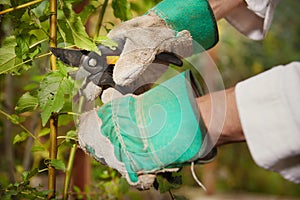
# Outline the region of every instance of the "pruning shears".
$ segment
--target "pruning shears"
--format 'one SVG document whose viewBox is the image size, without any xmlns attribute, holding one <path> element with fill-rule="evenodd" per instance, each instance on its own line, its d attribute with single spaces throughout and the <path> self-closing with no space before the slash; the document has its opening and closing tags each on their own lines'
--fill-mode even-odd
<svg viewBox="0 0 300 200">
<path fill-rule="evenodd" d="M 101 53 L 101 56 L 99 53 L 92 51 L 71 49 L 55 48 L 50 48 L 50 51 L 60 60 L 64 63 L 70 66 L 78 67 L 81 75 L 86 79 L 86 84 L 91 82 L 103 89 L 110 87 L 115 87 L 115 83 L 113 80 L 113 69 L 119 57 L 122 52 L 124 45 L 124 41 L 115 39 L 117 46 L 116 48 L 112 48 L 102 45 L 103 44 L 98 45 L 98 48 Z M 177 66 L 182 66 L 183 64 L 181 59 L 172 53 L 163 52 L 157 55 L 154 62 L 164 64 L 166 65 L 173 64 Z"/>
</svg>

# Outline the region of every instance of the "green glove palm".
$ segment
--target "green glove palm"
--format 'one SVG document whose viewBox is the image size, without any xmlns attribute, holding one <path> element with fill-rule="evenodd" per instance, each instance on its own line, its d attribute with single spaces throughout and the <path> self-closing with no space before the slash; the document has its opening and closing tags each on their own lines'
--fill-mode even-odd
<svg viewBox="0 0 300 200">
<path fill-rule="evenodd" d="M 180 167 L 202 157 L 198 153 L 200 150 L 205 132 L 202 130 L 200 114 L 195 99 L 197 91 L 193 91 L 191 84 L 191 80 L 190 72 L 186 71 L 161 84 L 141 95 L 137 96 L 128 95 L 111 101 L 105 104 L 97 111 L 94 110 L 81 116 L 79 131 L 79 140 L 81 147 L 98 160 L 116 169 L 127 178 L 128 182 L 133 185 L 146 185 L 145 180 L 140 180 L 140 175 L 144 174 L 155 173 L 161 170 L 167 171 L 171 168 Z"/>
</svg>

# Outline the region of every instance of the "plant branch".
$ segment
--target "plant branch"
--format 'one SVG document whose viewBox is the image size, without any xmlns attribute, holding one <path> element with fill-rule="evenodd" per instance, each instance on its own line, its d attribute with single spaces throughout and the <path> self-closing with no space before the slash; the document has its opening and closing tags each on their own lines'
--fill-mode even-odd
<svg viewBox="0 0 300 200">
<path fill-rule="evenodd" d="M 55 0 L 50 0 L 50 47 L 56 47 L 57 45 L 57 1 Z M 51 70 L 55 70 L 57 69 L 56 62 L 56 57 L 52 54 L 50 57 L 50 62 Z"/>
<path fill-rule="evenodd" d="M 103 20 L 106 9 L 108 4 L 108 0 L 104 0 L 104 2 L 102 6 L 101 10 L 99 14 L 99 16 L 96 26 L 95 25 L 96 31 L 95 29 L 94 39 L 98 37 L 99 35 Z"/>
<path fill-rule="evenodd" d="M 26 60 L 18 64 L 8 68 L 4 70 L 0 71 L 0 74 L 6 73 L 13 69 L 18 67 L 29 62 L 34 61 L 32 60 L 48 56 L 49 55 L 51 55 L 51 53 L 47 53 L 37 56 L 34 57 L 34 58 Z M 6 62 L 6 63 L 3 64 L 5 64 L 14 59 L 16 58 L 16 56 L 14 57 Z"/>
<path fill-rule="evenodd" d="M 57 139 L 67 139 L 74 140 L 75 142 L 79 141 L 77 139 L 73 137 L 63 136 L 58 136 Z"/>
<path fill-rule="evenodd" d="M 57 157 L 57 144 L 58 118 L 58 114 L 56 113 L 52 113 L 50 119 L 50 143 L 49 158 L 52 159 L 56 159 Z M 57 45 L 57 0 L 50 0 L 50 47 L 56 47 Z M 56 190 L 56 172 L 54 167 L 50 164 L 49 166 L 48 175 L 48 190 L 51 191 L 48 195 L 48 199 L 52 199 L 55 198 Z M 56 58 L 54 55 L 50 55 L 50 62 L 51 70 L 55 70 L 57 69 L 56 62 Z"/>
<path fill-rule="evenodd" d="M 80 114 L 79 113 L 71 112 L 60 112 L 59 115 L 67 115 L 80 116 Z"/>
<path fill-rule="evenodd" d="M 44 1 L 42 0 L 37 0 L 33 1 L 26 3 L 23 4 L 15 7 L 6 9 L 7 10 L 0 11 L 0 15 L 4 14 L 20 9 L 27 7 L 28 7 L 35 4 Z"/>
<path fill-rule="evenodd" d="M 63 200 L 67 200 L 68 198 L 68 191 L 70 183 L 72 172 L 74 161 L 75 156 L 77 147 L 77 143 L 76 143 L 72 145 L 70 152 L 68 163 L 66 170 L 65 180 L 64 183 Z"/>
<path fill-rule="evenodd" d="M 26 132 L 36 141 L 42 146 L 44 146 L 36 136 L 24 126 L 20 123 L 18 122 L 19 123 L 15 123 L 15 120 L 12 116 L 0 109 L 0 113 L 4 115 L 4 116 L 15 124 L 16 124 Z"/>
<path fill-rule="evenodd" d="M 58 120 L 58 115 L 55 113 L 53 113 L 50 118 L 50 143 L 49 158 L 52 159 L 56 159 L 57 157 L 57 138 Z M 53 191 L 48 194 L 48 199 L 52 199 L 55 197 L 56 181 L 56 172 L 54 167 L 50 164 L 49 163 L 48 172 L 48 190 L 51 191 Z"/>
</svg>

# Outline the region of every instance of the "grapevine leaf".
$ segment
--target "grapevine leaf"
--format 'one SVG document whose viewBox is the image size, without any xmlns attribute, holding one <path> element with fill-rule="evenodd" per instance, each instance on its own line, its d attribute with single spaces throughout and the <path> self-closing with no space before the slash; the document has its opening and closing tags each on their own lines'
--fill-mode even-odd
<svg viewBox="0 0 300 200">
<path fill-rule="evenodd" d="M 74 81 L 67 76 L 64 76 L 63 80 L 62 81 L 60 86 L 63 93 L 66 95 L 72 94 L 74 85 Z"/>
<path fill-rule="evenodd" d="M 62 160 L 52 159 L 49 164 L 55 168 L 55 169 L 65 171 L 66 169 L 66 167 L 63 161 Z"/>
<path fill-rule="evenodd" d="M 15 57 L 16 59 L 15 48 L 17 44 L 14 36 L 9 36 L 11 37 L 7 37 L 4 41 L 1 48 L 0 49 L 0 74 L 6 73 L 13 69 L 15 64 Z"/>
<path fill-rule="evenodd" d="M 49 9 L 49 1 L 44 1 L 42 2 L 36 7 L 32 9 L 31 10 L 32 14 L 33 12 L 34 14 L 38 19 L 42 19 L 43 20 L 44 18 L 47 19 L 46 16 L 48 15 Z"/>
<path fill-rule="evenodd" d="M 131 18 L 132 16 L 130 10 L 130 3 L 126 0 L 112 0 L 112 9 L 113 7 L 115 17 L 119 18 L 123 21 L 125 21 Z"/>
<path fill-rule="evenodd" d="M 95 39 L 96 44 L 102 44 L 107 47 L 108 47 L 113 50 L 116 49 L 116 48 L 118 45 L 115 41 L 110 38 L 109 38 L 106 36 L 100 36 Z"/>
<path fill-rule="evenodd" d="M 17 105 L 15 108 L 15 110 L 19 113 L 25 112 L 28 111 L 32 111 L 36 109 L 38 107 L 39 103 L 37 97 L 32 96 L 29 92 L 26 92 L 26 93 L 22 95 L 20 99 L 18 100 Z"/>
<path fill-rule="evenodd" d="M 14 144 L 25 141 L 29 136 L 29 134 L 25 132 L 22 132 L 18 134 L 14 137 L 13 144 Z"/>
<path fill-rule="evenodd" d="M 72 5 L 70 4 L 66 4 L 63 10 L 63 11 L 64 12 L 59 14 L 58 22 L 58 26 L 59 32 L 63 39 L 65 43 L 73 43 L 79 48 L 92 51 L 99 51 L 95 43 L 91 40 L 86 32 L 85 27 L 82 22 L 81 18 L 77 15 L 76 15 L 72 9 Z"/>
<path fill-rule="evenodd" d="M 83 25 L 81 20 L 79 16 L 78 16 L 74 18 L 74 20 L 73 24 L 70 24 L 70 28 L 71 28 L 74 41 L 76 46 L 83 49 L 88 50 L 95 51 L 99 51 L 96 45 L 88 36 Z"/>
<path fill-rule="evenodd" d="M 63 40 L 63 44 L 65 44 L 59 47 L 64 47 L 70 44 L 70 45 L 75 43 L 74 42 L 71 30 L 70 29 L 65 20 L 65 18 L 62 19 L 58 19 L 58 33 L 60 34 L 60 38 Z"/>
<path fill-rule="evenodd" d="M 42 110 L 41 115 L 43 127 L 45 125 L 50 117 L 52 112 L 59 112 L 63 107 L 65 103 L 65 96 L 66 94 L 70 94 L 73 88 L 72 86 L 73 86 L 72 82 L 69 77 L 64 76 L 64 75 L 59 72 L 55 71 L 49 73 L 42 81 L 40 85 L 40 89 L 38 93 L 38 98 L 41 110 Z"/>
</svg>

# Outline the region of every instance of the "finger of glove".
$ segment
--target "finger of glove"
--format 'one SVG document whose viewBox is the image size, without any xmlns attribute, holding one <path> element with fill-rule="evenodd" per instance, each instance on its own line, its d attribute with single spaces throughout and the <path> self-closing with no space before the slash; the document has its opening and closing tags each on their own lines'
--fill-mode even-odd
<svg viewBox="0 0 300 200">
<path fill-rule="evenodd" d="M 78 139 L 80 147 L 87 153 L 93 156 L 96 160 L 109 166 L 119 171 L 127 180 L 131 185 L 135 185 L 137 183 L 132 182 L 132 180 L 136 181 L 138 179 L 136 173 L 132 171 L 130 167 L 126 167 L 124 162 L 118 160 L 115 154 L 114 146 L 108 138 L 104 136 L 101 129 L 102 123 L 101 119 L 99 118 L 96 110 L 95 109 L 88 112 L 84 113 L 80 116 L 80 122 L 78 130 Z"/>
<path fill-rule="evenodd" d="M 183 31 L 176 34 L 173 30 L 166 28 L 149 28 L 141 29 L 137 28 L 137 29 L 127 32 L 127 39 L 122 53 L 114 69 L 113 78 L 117 85 L 129 85 L 136 79 L 144 73 L 149 64 L 153 62 L 157 54 L 164 52 L 171 52 L 180 58 L 190 56 L 192 53 L 192 40 L 190 35 L 188 31 Z"/>
<path fill-rule="evenodd" d="M 81 89 L 81 95 L 85 96 L 88 101 L 93 101 L 101 94 L 102 90 L 102 88 L 96 85 L 92 82 L 88 82 L 85 86 L 85 87 Z"/>
<path fill-rule="evenodd" d="M 107 88 L 109 89 L 104 90 L 101 96 L 101 99 L 104 104 L 109 102 L 115 99 L 123 97 L 123 94 L 115 89 L 113 88 Z"/>
<path fill-rule="evenodd" d="M 128 21 L 122 23 L 115 27 L 114 29 L 109 32 L 107 36 L 110 38 L 126 38 L 127 32 L 138 27 L 140 28 L 155 27 L 166 27 L 165 21 L 163 20 L 155 14 L 151 12 L 147 15 L 136 17 Z"/>
<path fill-rule="evenodd" d="M 103 103 L 107 103 L 112 100 L 122 97 L 127 94 L 133 94 L 138 95 L 143 93 L 147 91 L 152 88 L 153 84 L 157 83 L 156 82 L 165 71 L 167 71 L 168 67 L 167 65 L 156 63 L 151 63 L 146 69 L 144 73 L 140 76 L 137 77 L 132 83 L 125 86 L 121 86 L 117 85 L 116 84 L 114 88 L 109 88 L 104 90 L 101 96 L 101 99 Z"/>
</svg>

